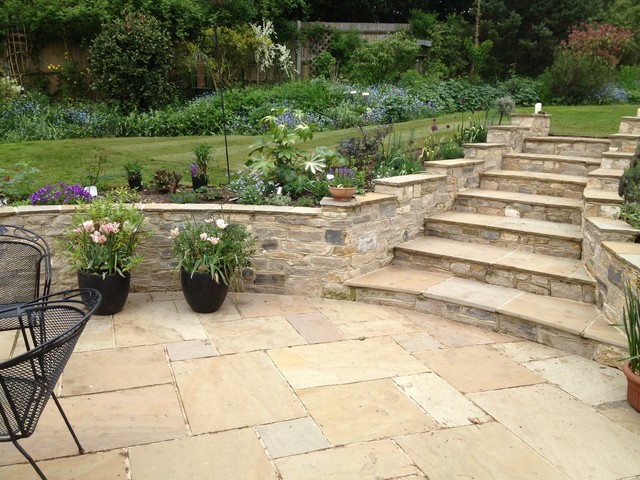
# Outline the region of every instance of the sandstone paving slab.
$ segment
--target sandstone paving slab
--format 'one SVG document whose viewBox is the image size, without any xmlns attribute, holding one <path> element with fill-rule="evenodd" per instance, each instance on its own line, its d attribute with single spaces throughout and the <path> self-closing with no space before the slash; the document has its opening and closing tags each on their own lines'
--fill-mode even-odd
<svg viewBox="0 0 640 480">
<path fill-rule="evenodd" d="M 369 339 L 300 346 L 270 350 L 268 354 L 278 369 L 294 389 L 299 389 L 327 385 L 349 383 L 429 371 L 427 367 L 390 338 L 386 337 L 375 337 Z"/>
<path fill-rule="evenodd" d="M 400 266 L 391 265 L 345 282 L 346 285 L 364 288 L 382 288 L 397 292 L 412 294 L 418 294 L 430 287 L 440 283 L 451 277 L 451 275 L 426 271 L 417 269 L 404 268 Z"/>
<path fill-rule="evenodd" d="M 163 344 L 183 340 L 206 339 L 206 333 L 196 315 L 188 315 L 188 318 L 182 318 L 179 314 L 175 302 L 167 301 L 165 302 L 157 302 L 128 306 L 121 312 L 114 316 L 116 343 L 117 347 L 126 347 L 144 345 Z"/>
<path fill-rule="evenodd" d="M 184 418 L 173 384 L 153 386 L 71 397 L 61 398 L 61 403 L 79 439 L 87 452 L 105 450 L 184 437 L 186 433 Z M 77 449 L 54 403 L 49 401 L 32 437 L 20 441 L 21 445 L 36 459 L 51 458 L 78 454 Z M 0 443 L 0 464 L 10 464 L 25 460 L 11 443 Z"/>
<path fill-rule="evenodd" d="M 527 341 L 516 341 L 518 342 L 504 343 L 497 343 L 493 344 L 493 349 L 494 348 L 504 355 L 510 358 L 514 361 L 521 364 L 527 362 L 558 357 L 566 355 L 566 352 L 558 349 L 541 344 Z"/>
<path fill-rule="evenodd" d="M 428 253 L 442 257 L 466 260 L 488 264 L 495 263 L 506 255 L 510 254 L 512 250 L 507 248 L 481 244 L 475 244 L 467 242 L 463 242 L 437 237 L 423 236 L 402 244 L 398 247 L 403 251 L 408 250 Z"/>
<path fill-rule="evenodd" d="M 500 313 L 525 319 L 571 333 L 580 334 L 593 322 L 599 313 L 595 305 L 552 297 L 542 297 L 528 293 L 523 293 L 499 308 Z"/>
<path fill-rule="evenodd" d="M 420 352 L 413 354 L 421 360 L 431 369 L 461 392 L 465 393 L 507 388 L 544 382 L 543 378 L 498 352 L 489 345 L 481 345 L 434 351 Z"/>
<path fill-rule="evenodd" d="M 567 477 L 496 421 L 479 425 L 466 426 L 398 437 L 396 441 L 430 480 L 448 480 L 460 478 L 471 479 L 494 479 L 527 480 L 534 478 L 549 480 L 567 480 Z"/>
<path fill-rule="evenodd" d="M 2 331 L 0 334 L 0 361 L 11 357 L 13 352 L 14 346 L 16 342 L 17 331 Z"/>
<path fill-rule="evenodd" d="M 618 369 L 600 364 L 596 362 L 577 355 L 567 355 L 558 357 L 527 362 L 525 366 L 544 378 L 577 398 L 584 403 L 594 406 L 605 403 L 616 402 L 626 399 L 626 389 L 627 383 L 623 372 Z"/>
<path fill-rule="evenodd" d="M 75 347 L 75 351 L 87 351 L 107 349 L 111 349 L 115 348 L 115 341 L 113 323 L 113 316 L 92 316 L 86 325 Z"/>
<path fill-rule="evenodd" d="M 177 384 L 191 430 L 194 434 L 207 433 L 249 426 L 254 426 L 299 418 L 307 416 L 306 412 L 291 390 L 264 352 L 251 352 L 232 355 L 186 360 L 172 364 Z"/>
<path fill-rule="evenodd" d="M 309 301 L 332 323 L 339 329 L 346 338 L 355 338 L 416 332 L 421 330 L 417 325 L 408 319 L 404 312 L 388 307 L 375 305 L 324 299 L 310 299 Z"/>
<path fill-rule="evenodd" d="M 138 480 L 157 480 L 161 479 L 182 480 L 277 480 L 277 475 L 255 433 L 252 429 L 240 429 L 231 431 L 185 438 L 175 441 L 132 447 L 129 452 L 131 468 L 131 478 Z"/>
<path fill-rule="evenodd" d="M 270 457 L 274 459 L 329 448 L 331 445 L 311 417 L 303 418 L 256 427 L 256 430 Z"/>
<path fill-rule="evenodd" d="M 243 352 L 306 344 L 305 340 L 282 315 L 277 316 L 268 316 L 256 317 L 205 325 L 206 330 L 218 351 L 223 354 Z"/>
<path fill-rule="evenodd" d="M 103 350 L 74 353 L 67 364 L 62 379 L 62 395 L 67 396 L 78 395 L 167 383 L 172 383 L 172 378 L 164 350 L 161 344 L 112 350 Z"/>
<path fill-rule="evenodd" d="M 423 292 L 424 297 L 447 301 L 451 299 L 456 299 L 456 303 L 466 306 L 478 308 L 489 311 L 495 312 L 505 304 L 513 300 L 523 293 L 517 290 L 494 285 L 490 285 L 460 278 L 451 278 L 451 279 L 428 289 Z"/>
<path fill-rule="evenodd" d="M 301 390 L 296 393 L 327 439 L 334 445 L 341 445 L 375 440 L 394 436 L 431 430 L 436 428 L 436 423 L 426 412 L 408 398 L 391 379 L 377 380 L 340 385 L 332 385 Z"/>
<path fill-rule="evenodd" d="M 571 277 L 583 268 L 583 261 L 569 258 L 546 255 L 535 254 L 516 250 L 498 260 L 495 264 L 501 266 L 523 271 L 532 272 L 544 275 L 549 275 L 561 278 Z"/>
<path fill-rule="evenodd" d="M 603 415 L 622 427 L 635 434 L 640 436 L 640 414 L 632 407 L 626 401 L 598 406 L 598 411 Z"/>
<path fill-rule="evenodd" d="M 213 324 L 233 320 L 238 320 L 242 318 L 242 316 L 238 311 L 235 304 L 236 302 L 236 293 L 230 292 L 223 303 L 217 311 L 209 313 L 199 313 L 191 312 L 198 317 L 203 325 Z M 190 308 L 184 299 L 176 301 L 176 305 L 181 315 L 183 315 L 186 311 L 190 311 Z"/>
<path fill-rule="evenodd" d="M 420 333 L 400 334 L 392 335 L 392 338 L 397 342 L 405 349 L 410 352 L 440 349 L 446 348 L 445 346 L 430 334 L 425 332 L 418 332 Z"/>
<path fill-rule="evenodd" d="M 320 343 L 344 340 L 345 338 L 341 331 L 325 318 L 325 316 L 317 312 L 294 314 L 286 314 L 285 317 L 303 338 L 309 343 Z"/>
<path fill-rule="evenodd" d="M 308 453 L 274 460 L 283 480 L 356 480 L 389 479 L 401 478 L 413 475 L 420 477 L 420 471 L 411 461 L 401 449 L 390 440 L 376 441 Z"/>
<path fill-rule="evenodd" d="M 441 426 L 446 428 L 487 422 L 492 420 L 487 414 L 475 405 L 443 379 L 434 373 L 423 373 L 419 374 L 399 377 L 394 378 L 395 383 L 402 388 L 407 395 L 421 407 Z"/>
<path fill-rule="evenodd" d="M 444 345 L 450 347 L 456 347 L 515 341 L 515 337 L 495 332 L 475 326 L 464 324 L 421 312 L 407 311 L 405 315 L 429 334 Z"/>
<path fill-rule="evenodd" d="M 637 436 L 555 386 L 548 384 L 470 394 L 470 398 L 503 425 L 570 478 L 576 480 L 616 480 L 640 474 L 640 443 Z"/>
<path fill-rule="evenodd" d="M 127 480 L 127 474 L 128 468 L 123 450 L 119 449 L 106 452 L 91 453 L 63 458 L 38 462 L 38 466 L 50 480 Z M 4 480 L 35 480 L 40 478 L 29 464 L 23 463 L 4 467 L 0 467 L 0 477 Z"/>
<path fill-rule="evenodd" d="M 585 330 L 584 333 L 585 338 L 594 339 L 612 345 L 627 349 L 628 345 L 626 336 L 621 327 L 613 326 L 603 314 L 599 314 L 596 318 Z"/>
<path fill-rule="evenodd" d="M 244 318 L 249 318 L 267 316 L 282 315 L 283 313 L 292 314 L 313 312 L 314 310 L 306 297 L 298 296 L 285 296 L 273 294 L 238 294 L 236 301 L 236 306 Z"/>
<path fill-rule="evenodd" d="M 165 345 L 170 361 L 179 361 L 188 359 L 208 357 L 220 354 L 208 338 L 207 340 L 194 340 L 170 343 Z"/>
</svg>

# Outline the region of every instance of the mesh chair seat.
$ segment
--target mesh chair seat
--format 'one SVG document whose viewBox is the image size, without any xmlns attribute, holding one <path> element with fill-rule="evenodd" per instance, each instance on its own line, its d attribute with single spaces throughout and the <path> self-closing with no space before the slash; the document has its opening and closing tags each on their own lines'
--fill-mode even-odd
<svg viewBox="0 0 640 480">
<path fill-rule="evenodd" d="M 57 293 L 17 307 L 11 315 L 19 322 L 26 344 L 33 346 L 25 352 L 0 364 L 0 441 L 11 441 L 24 456 L 42 478 L 46 478 L 30 456 L 16 441 L 25 438 L 32 435 L 49 398 L 53 398 L 80 452 L 83 450 L 60 404 L 53 391 L 87 322 L 100 302 L 100 294 L 94 290 L 86 289 L 77 289 L 70 291 Z M 6 310 L 1 313 L 9 314 Z"/>
</svg>

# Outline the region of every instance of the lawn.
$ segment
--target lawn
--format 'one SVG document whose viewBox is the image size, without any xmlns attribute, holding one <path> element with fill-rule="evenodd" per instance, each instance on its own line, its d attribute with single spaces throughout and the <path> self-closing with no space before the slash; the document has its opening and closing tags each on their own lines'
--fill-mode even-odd
<svg viewBox="0 0 640 480">
<path fill-rule="evenodd" d="M 60 181 L 85 184 L 89 173 L 95 175 L 99 165 L 98 159 L 102 158 L 99 176 L 102 182 L 113 186 L 126 184 L 123 165 L 131 161 L 139 161 L 143 166 L 144 183 L 148 182 L 155 171 L 159 169 L 174 170 L 183 174 L 183 182 L 188 180 L 190 163 L 195 159 L 192 150 L 197 143 L 208 142 L 214 145 L 213 155 L 216 162 L 211 169 L 213 184 L 226 182 L 226 157 L 223 137 L 219 135 L 202 137 L 140 138 L 113 138 L 23 142 L 15 144 L 0 144 L 0 168 L 15 172 L 17 163 L 25 161 L 41 170 L 34 187 Z M 629 105 L 601 106 L 560 106 L 544 107 L 545 111 L 552 115 L 551 135 L 604 136 L 617 132 L 621 116 L 636 115 L 636 107 Z M 248 157 L 249 147 L 257 137 L 232 135 L 228 137 L 229 164 L 232 174 L 243 166 Z M 433 120 L 426 119 L 395 124 L 392 135 L 401 135 L 405 141 L 412 137 L 419 147 L 430 134 Z M 336 147 L 342 138 L 357 135 L 359 131 L 353 129 L 317 132 L 312 140 L 304 144 L 310 148 L 321 145 Z M 447 123 L 453 130 L 463 117 L 459 114 L 437 117 L 438 135 L 445 135 Z M 532 109 L 518 109 L 518 113 L 529 113 Z M 465 123 L 470 113 L 464 115 Z"/>
</svg>

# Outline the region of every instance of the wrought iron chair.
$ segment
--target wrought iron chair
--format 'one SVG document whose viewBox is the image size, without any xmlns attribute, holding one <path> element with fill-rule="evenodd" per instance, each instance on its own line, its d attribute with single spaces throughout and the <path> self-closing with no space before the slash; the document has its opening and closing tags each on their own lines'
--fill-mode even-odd
<svg viewBox="0 0 640 480">
<path fill-rule="evenodd" d="M 53 390 L 60 377 L 87 322 L 99 304 L 101 299 L 97 291 L 90 289 L 76 289 L 63 292 L 59 292 L 13 308 L 13 312 L 5 310 L 0 311 L 0 317 L 4 313 L 9 317 L 17 319 L 27 347 L 27 351 L 0 364 L 0 442 L 11 441 L 18 450 L 28 461 L 42 479 L 47 479 L 31 456 L 18 443 L 18 439 L 27 438 L 33 434 L 39 419 L 50 397 L 53 399 L 80 452 L 84 451 Z"/>
<path fill-rule="evenodd" d="M 37 299 L 50 293 L 51 277 L 51 258 L 49 246 L 41 236 L 29 230 L 14 225 L 0 225 L 0 310 Z M 10 330 L 19 328 L 15 318 L 8 316 L 0 316 L 0 330 Z"/>
</svg>

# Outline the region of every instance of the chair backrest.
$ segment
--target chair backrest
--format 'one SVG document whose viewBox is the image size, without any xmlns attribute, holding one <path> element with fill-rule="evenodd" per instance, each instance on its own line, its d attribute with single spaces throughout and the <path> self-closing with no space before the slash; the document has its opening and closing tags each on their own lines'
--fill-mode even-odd
<svg viewBox="0 0 640 480">
<path fill-rule="evenodd" d="M 51 281 L 51 258 L 49 246 L 41 236 L 29 230 L 14 225 L 0 225 L 0 306 L 24 303 L 49 294 Z"/>
<path fill-rule="evenodd" d="M 30 436 L 34 431 L 39 418 L 56 384 L 62 373 L 87 322 L 100 302 L 100 294 L 94 290 L 86 289 L 78 289 L 70 292 L 66 297 L 61 293 L 17 307 L 16 314 L 25 336 L 30 337 L 34 347 L 21 354 L 0 364 L 0 441 L 10 441 Z"/>
</svg>

